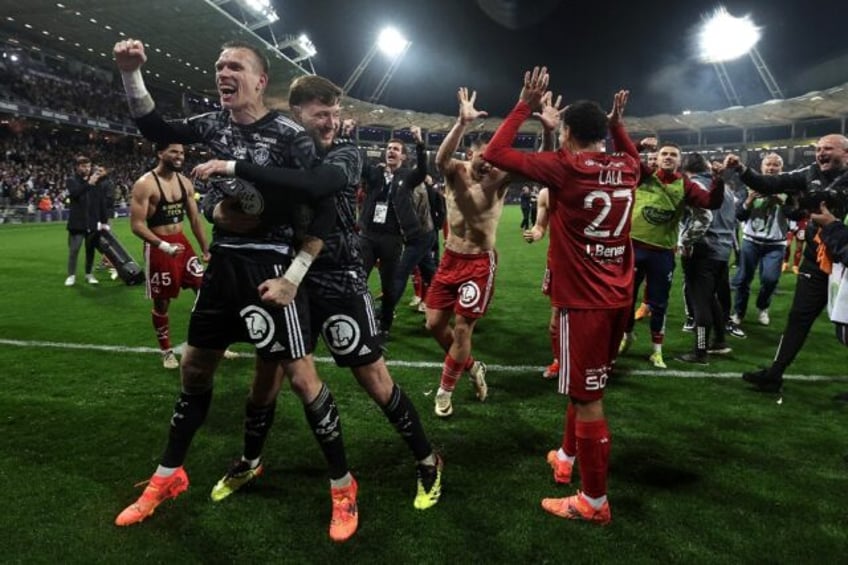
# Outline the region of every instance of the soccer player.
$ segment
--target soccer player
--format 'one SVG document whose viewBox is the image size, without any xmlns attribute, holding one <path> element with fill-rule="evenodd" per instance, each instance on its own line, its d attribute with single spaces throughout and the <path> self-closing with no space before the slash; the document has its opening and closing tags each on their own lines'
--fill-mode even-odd
<svg viewBox="0 0 848 565">
<path fill-rule="evenodd" d="M 183 231 L 183 219 L 188 216 L 190 227 L 200 247 L 203 259 L 208 262 L 210 256 L 206 237 L 195 200 L 193 183 L 181 173 L 185 156 L 182 144 L 169 144 L 157 148 L 158 163 L 154 169 L 146 173 L 135 182 L 131 192 L 130 223 L 133 233 L 144 241 L 144 252 L 146 272 L 146 296 L 153 301 L 152 322 L 163 357 L 163 366 L 168 369 L 176 369 L 180 365 L 171 346 L 168 311 L 171 299 L 176 298 L 182 288 L 200 289 L 203 267 Z"/>
<path fill-rule="evenodd" d="M 676 144 L 664 143 L 658 147 L 658 168 L 654 170 L 646 164 L 640 162 L 641 172 L 640 185 L 633 204 L 632 237 L 635 253 L 634 304 L 642 283 L 646 280 L 648 301 L 651 311 L 650 327 L 652 342 L 652 351 L 648 359 L 655 368 L 666 368 L 662 350 L 665 330 L 665 320 L 675 264 L 674 248 L 678 238 L 680 221 L 687 206 L 711 209 L 720 208 L 724 196 L 723 185 L 719 179 L 714 179 L 712 185 L 707 189 L 690 180 L 679 172 L 681 157 L 680 149 Z M 635 312 L 629 319 L 619 353 L 625 353 L 634 341 Z"/>
<path fill-rule="evenodd" d="M 549 191 L 548 187 L 542 187 L 539 193 L 537 205 L 538 208 L 536 222 L 533 227 L 523 232 L 523 237 L 527 243 L 533 243 L 542 239 L 548 231 L 550 209 L 549 198 Z M 542 378 L 548 380 L 557 379 L 559 371 L 559 346 L 558 309 L 552 306 L 549 324 L 549 332 L 553 357 L 552 363 L 546 367 L 542 374 Z M 543 294 L 550 298 L 551 294 L 552 274 L 550 267 L 550 247 L 541 289 Z M 546 106 L 552 108 L 555 106 Z"/>
<path fill-rule="evenodd" d="M 634 315 L 634 319 L 638 321 L 646 317 L 651 317 L 651 311 L 648 302 L 648 298 L 647 285 L 646 286 L 641 303 Z M 653 141 L 652 150 L 646 154 L 645 162 L 652 171 L 656 171 L 658 167 L 657 163 L 658 157 L 656 150 L 656 143 L 655 138 L 646 138 Z M 642 144 L 644 147 L 645 140 L 643 140 Z"/>
<path fill-rule="evenodd" d="M 333 510 L 328 534 L 335 541 L 345 541 L 358 529 L 357 484 L 348 470 L 338 409 L 331 393 L 317 375 L 311 353 L 307 295 L 296 291 L 336 218 L 331 198 L 315 204 L 315 217 L 303 239 L 302 249 L 295 255 L 295 230 L 304 222 L 291 206 L 288 214 L 261 214 L 264 207 L 255 190 L 236 191 L 237 199 L 220 197 L 222 188 L 214 188 L 204 201 L 204 214 L 214 222 L 224 209 L 239 207 L 257 216 L 245 222 L 254 228 L 236 232 L 233 225 L 215 222 L 210 250 L 211 256 L 190 321 L 187 345 L 180 365 L 182 390 L 173 415 L 168 443 L 159 465 L 142 495 L 115 519 L 119 527 L 137 523 L 150 516 L 162 501 L 177 496 L 189 486 L 183 464 L 192 438 L 204 420 L 211 403 L 214 373 L 226 347 L 237 340 L 252 343 L 256 349 L 255 369 L 262 382 L 272 382 L 280 364 L 304 407 L 306 418 L 328 462 Z M 162 119 L 146 89 L 140 68 L 146 60 L 142 41 L 129 39 L 117 43 L 113 51 L 122 76 L 131 114 L 143 135 L 154 141 L 174 143 L 204 142 L 218 157 L 287 167 L 292 184 L 324 186 L 334 179 L 340 188 L 346 180 L 338 168 L 318 165 L 313 141 L 300 126 L 277 111 L 269 110 L 262 99 L 268 82 L 268 62 L 260 50 L 250 44 L 235 42 L 225 43 L 215 64 L 215 78 L 223 110 L 169 123 Z M 266 281 L 280 277 L 287 279 L 283 289 L 292 299 L 285 308 L 270 306 L 262 300 Z M 247 404 L 247 418 L 252 431 L 271 425 L 275 409 Z"/>
<path fill-rule="evenodd" d="M 511 147 L 520 126 L 550 96 L 544 96 L 550 79 L 546 69 L 537 67 L 526 73 L 518 102 L 496 132 L 482 157 L 500 169 L 518 174 L 549 187 L 551 203 L 549 257 L 555 283 L 552 287 L 552 304 L 560 310 L 560 356 L 559 391 L 570 398 L 562 447 L 547 454 L 557 483 L 570 483 L 575 458 L 580 467 L 583 491 L 567 498 L 546 498 L 541 503 L 545 510 L 560 517 L 606 524 L 611 520 L 606 484 L 611 439 L 603 409 L 603 393 L 628 317 L 632 312 L 633 251 L 630 241 L 631 209 L 639 173 L 638 154 L 623 129 L 620 118 L 627 99 L 626 91 L 618 92 L 610 119 L 596 102 L 578 101 L 568 105 L 562 114 L 559 151 L 523 152 Z M 626 146 L 636 155 L 603 152 L 603 147 L 608 128 L 619 145 Z"/>
<path fill-rule="evenodd" d="M 472 147 L 470 163 L 454 158 L 467 126 L 479 117 L 486 116 L 487 112 L 475 109 L 476 91 L 469 95 L 466 87 L 458 89 L 459 109 L 458 119 L 439 147 L 436 157 L 436 166 L 445 179 L 445 194 L 447 217 L 450 231 L 445 243 L 445 251 L 426 297 L 426 326 L 446 353 L 439 386 L 435 399 L 435 415 L 448 418 L 453 412 L 452 396 L 456 383 L 464 371 L 469 371 L 478 399 L 485 402 L 488 393 L 485 364 L 474 360 L 471 352 L 473 330 L 478 320 L 485 315 L 493 295 L 497 260 L 495 245 L 497 224 L 502 214 L 504 201 L 510 181 L 510 174 L 493 167 L 481 158 L 486 144 L 478 139 Z M 454 327 L 449 327 L 454 316 Z"/>
<path fill-rule="evenodd" d="M 311 324 L 317 329 L 312 335 L 312 348 L 317 343 L 318 328 L 338 367 L 349 367 L 359 383 L 377 404 L 407 444 L 417 463 L 418 485 L 413 507 L 424 510 L 439 502 L 443 461 L 434 451 L 424 432 L 418 413 L 409 398 L 391 377 L 382 354 L 381 339 L 372 304 L 355 231 L 356 192 L 362 168 L 361 156 L 356 146 L 347 139 L 336 139 L 343 91 L 326 78 L 312 75 L 295 79 L 291 85 L 289 103 L 295 119 L 315 140 L 324 164 L 336 167 L 344 173 L 348 183 L 334 195 L 338 221 L 324 240 L 324 247 L 307 274 L 305 289 L 309 296 Z M 216 486 L 212 494 L 213 500 L 221 500 L 254 478 L 249 469 L 259 467 L 260 451 L 251 448 L 258 438 L 268 434 L 267 427 L 262 429 L 245 429 L 245 450 L 241 460 Z M 275 184 L 283 170 L 238 161 L 231 166 L 234 173 L 257 183 L 261 191 L 286 188 Z M 259 406 L 273 406 L 279 385 L 273 386 L 259 380 L 268 375 L 257 375 L 249 402 Z M 279 277 L 263 284 L 266 301 L 283 305 L 277 290 L 287 282 Z M 218 161 L 196 167 L 205 174 L 222 173 L 231 168 L 229 164 Z M 243 216 L 239 212 L 227 211 L 229 217 Z"/>
</svg>

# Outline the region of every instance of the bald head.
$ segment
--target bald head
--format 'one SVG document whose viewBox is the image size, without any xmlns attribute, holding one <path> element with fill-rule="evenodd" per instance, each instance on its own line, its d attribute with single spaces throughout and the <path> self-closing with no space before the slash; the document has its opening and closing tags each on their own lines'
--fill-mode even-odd
<svg viewBox="0 0 848 565">
<path fill-rule="evenodd" d="M 848 164 L 848 138 L 840 134 L 830 134 L 820 138 L 816 145 L 816 161 L 822 171 L 845 169 Z"/>
</svg>

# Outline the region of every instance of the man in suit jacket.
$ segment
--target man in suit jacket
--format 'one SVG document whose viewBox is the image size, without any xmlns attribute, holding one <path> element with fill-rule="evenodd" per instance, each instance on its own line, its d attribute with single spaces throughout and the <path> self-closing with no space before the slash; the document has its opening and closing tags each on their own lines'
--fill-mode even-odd
<svg viewBox="0 0 848 565">
<path fill-rule="evenodd" d="M 402 166 L 407 158 L 406 144 L 400 139 L 391 139 L 387 144 L 384 161 L 378 165 L 366 167 L 364 174 L 366 195 L 359 221 L 360 229 L 360 244 L 366 276 L 370 273 L 377 260 L 379 260 L 382 295 L 381 325 L 384 338 L 388 337 L 396 305 L 400 298 L 395 292 L 393 282 L 404 245 L 415 245 L 428 234 L 423 230 L 413 204 L 412 194 L 415 187 L 423 182 L 427 173 L 427 159 L 420 128 L 414 125 L 411 129 L 415 141 L 417 163 L 414 169 Z"/>
</svg>

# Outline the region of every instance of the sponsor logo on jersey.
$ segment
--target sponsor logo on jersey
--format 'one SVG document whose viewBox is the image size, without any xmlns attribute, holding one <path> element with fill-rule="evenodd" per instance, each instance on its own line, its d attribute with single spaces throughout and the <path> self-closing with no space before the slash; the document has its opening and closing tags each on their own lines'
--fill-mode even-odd
<svg viewBox="0 0 848 565">
<path fill-rule="evenodd" d="M 465 308 L 470 308 L 476 305 L 481 297 L 481 293 L 478 285 L 472 281 L 468 281 L 460 286 L 458 290 L 459 300 L 460 305 Z"/>
<path fill-rule="evenodd" d="M 257 349 L 262 348 L 268 345 L 273 337 L 275 332 L 275 325 L 272 317 L 266 310 L 259 306 L 255 305 L 250 305 L 242 309 L 239 314 L 245 323 L 249 338 L 254 344 Z"/>
<path fill-rule="evenodd" d="M 330 350 L 337 355 L 346 355 L 354 351 L 359 344 L 361 333 L 361 329 L 355 320 L 349 316 L 340 314 L 329 317 L 322 326 L 322 333 L 326 343 Z"/>
<path fill-rule="evenodd" d="M 277 139 L 272 137 L 263 136 L 258 133 L 254 133 L 252 136 L 252 139 L 257 142 L 262 142 L 266 144 L 275 145 L 277 144 Z"/>
<path fill-rule="evenodd" d="M 661 225 L 669 223 L 675 217 L 676 211 L 674 210 L 656 208 L 647 206 L 642 209 L 642 216 L 649 224 L 656 225 Z"/>
<path fill-rule="evenodd" d="M 604 259 L 614 259 L 622 257 L 626 251 L 627 245 L 609 246 L 599 243 L 594 244 L 587 244 L 585 245 L 587 255 L 595 258 Z"/>
</svg>

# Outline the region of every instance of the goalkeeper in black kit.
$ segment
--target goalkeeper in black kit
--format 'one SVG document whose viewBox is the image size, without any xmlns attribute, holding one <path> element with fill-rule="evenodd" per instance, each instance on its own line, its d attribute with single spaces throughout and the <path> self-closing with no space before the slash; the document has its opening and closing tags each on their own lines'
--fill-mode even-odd
<svg viewBox="0 0 848 565">
<path fill-rule="evenodd" d="M 181 393 L 174 409 L 165 451 L 144 493 L 115 519 L 118 526 L 132 525 L 148 518 L 163 501 L 177 496 L 188 487 L 188 477 L 183 467 L 193 436 L 204 420 L 211 404 L 214 373 L 226 347 L 235 341 L 249 342 L 256 348 L 255 376 L 259 382 L 277 383 L 280 367 L 304 406 L 306 418 L 328 463 L 333 511 L 328 534 L 335 541 L 345 541 L 357 530 L 358 516 L 356 503 L 357 483 L 348 470 L 338 409 L 331 393 L 317 375 L 311 352 L 312 341 L 306 294 L 298 293 L 281 308 L 269 294 L 273 282 L 282 277 L 291 288 L 299 285 L 336 220 L 332 198 L 305 199 L 316 212 L 302 241 L 296 239 L 297 207 L 287 206 L 284 214 L 258 210 L 253 202 L 224 198 L 214 187 L 202 211 L 215 224 L 210 249 L 211 256 L 190 321 L 187 344 L 181 362 Z M 313 140 L 291 119 L 266 107 L 263 97 L 268 81 L 268 61 L 260 50 L 248 43 L 225 43 L 215 64 L 215 79 L 223 110 L 172 122 L 163 121 L 145 87 L 140 69 L 146 59 L 142 42 L 130 38 L 115 45 L 114 54 L 123 79 L 132 115 L 144 137 L 159 143 L 205 143 L 217 157 L 285 168 L 293 192 L 321 186 L 332 192 L 344 186 L 346 179 L 338 168 L 318 164 Z M 248 481 L 262 474 L 261 450 L 274 417 L 275 404 L 259 405 L 249 397 L 246 408 L 246 450 L 239 478 Z M 225 223 L 227 209 L 242 209 L 255 214 L 240 216 L 236 224 Z"/>
</svg>

